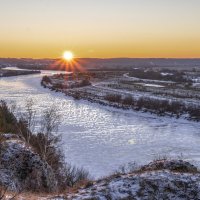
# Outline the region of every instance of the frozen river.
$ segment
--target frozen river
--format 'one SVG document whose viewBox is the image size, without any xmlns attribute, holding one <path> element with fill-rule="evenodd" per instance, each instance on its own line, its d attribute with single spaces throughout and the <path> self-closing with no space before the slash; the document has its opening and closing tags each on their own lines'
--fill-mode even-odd
<svg viewBox="0 0 200 200">
<path fill-rule="evenodd" d="M 94 178 L 110 174 L 114 170 L 118 168 L 122 164 L 135 161 L 141 164 L 146 163 L 159 156 L 177 157 L 182 155 L 184 159 L 200 163 L 200 123 L 192 122 L 181 119 L 178 120 L 174 118 L 160 117 L 154 115 L 130 111 L 125 111 L 93 104 L 86 101 L 76 101 L 69 97 L 67 97 L 62 94 L 53 92 L 40 86 L 41 75 L 53 72 L 43 72 L 42 74 L 23 76 L 4 78 L 0 78 L 0 98 L 9 101 L 16 101 L 22 108 L 27 98 L 32 98 L 35 102 L 39 111 L 43 110 L 44 108 L 53 104 L 59 106 L 62 110 L 63 117 L 60 132 L 62 135 L 62 142 L 67 161 L 80 167 L 81 166 L 88 170 Z"/>
</svg>

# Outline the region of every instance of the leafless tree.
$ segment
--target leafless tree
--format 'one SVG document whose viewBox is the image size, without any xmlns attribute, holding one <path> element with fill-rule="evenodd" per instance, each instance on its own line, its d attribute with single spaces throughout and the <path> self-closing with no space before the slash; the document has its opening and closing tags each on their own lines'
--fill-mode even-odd
<svg viewBox="0 0 200 200">
<path fill-rule="evenodd" d="M 34 109 L 34 104 L 33 99 L 27 99 L 25 105 L 25 109 L 23 113 L 18 113 L 19 122 L 17 127 L 20 135 L 24 137 L 27 143 L 30 144 L 30 141 L 32 133 L 34 133 L 36 125 L 36 111 Z"/>
<path fill-rule="evenodd" d="M 54 106 L 49 107 L 51 108 L 46 109 L 41 117 L 40 126 L 40 133 L 42 133 L 42 140 L 39 142 L 40 144 L 41 155 L 44 160 L 47 160 L 47 156 L 49 156 L 49 153 L 50 155 L 53 148 L 51 147 L 54 147 L 55 148 L 60 138 L 60 135 L 58 135 L 58 129 L 61 122 L 61 115 L 59 114 L 59 110 Z"/>
<path fill-rule="evenodd" d="M 31 134 L 34 133 L 36 125 L 36 112 L 33 108 L 34 104 L 33 99 L 28 99 L 25 106 L 25 112 L 24 116 L 27 123 L 27 135 L 26 140 L 29 145 L 30 142 Z"/>
</svg>

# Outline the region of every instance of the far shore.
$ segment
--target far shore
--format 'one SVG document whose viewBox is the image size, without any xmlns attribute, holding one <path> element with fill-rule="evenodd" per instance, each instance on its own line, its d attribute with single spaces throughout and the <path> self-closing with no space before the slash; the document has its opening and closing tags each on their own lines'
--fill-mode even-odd
<svg viewBox="0 0 200 200">
<path fill-rule="evenodd" d="M 9 70 L 2 68 L 4 69 L 0 69 L 0 77 L 6 77 L 17 76 L 24 75 L 37 74 L 41 73 L 40 71 L 36 70 L 10 70 L 9 68 Z"/>
</svg>

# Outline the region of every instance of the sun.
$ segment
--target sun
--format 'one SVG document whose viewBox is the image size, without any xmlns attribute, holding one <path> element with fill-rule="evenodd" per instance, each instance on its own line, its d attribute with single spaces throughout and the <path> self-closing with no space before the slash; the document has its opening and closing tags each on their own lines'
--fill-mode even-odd
<svg viewBox="0 0 200 200">
<path fill-rule="evenodd" d="M 70 51 L 65 51 L 63 54 L 63 59 L 67 61 L 69 61 L 73 60 L 74 56 L 72 52 Z"/>
</svg>

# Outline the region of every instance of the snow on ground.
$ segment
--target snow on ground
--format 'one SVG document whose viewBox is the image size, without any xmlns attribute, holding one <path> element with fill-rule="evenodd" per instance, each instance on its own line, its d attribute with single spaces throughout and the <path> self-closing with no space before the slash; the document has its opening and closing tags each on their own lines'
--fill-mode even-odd
<svg viewBox="0 0 200 200">
<path fill-rule="evenodd" d="M 154 161 L 146 165 L 132 171 L 132 170 L 126 173 L 116 173 L 109 177 L 95 181 L 90 181 L 84 185 L 79 188 L 75 188 L 67 190 L 64 194 L 48 194 L 34 193 L 34 194 L 25 192 L 17 195 L 16 199 L 24 200 L 28 199 L 33 200 L 45 200 L 49 199 L 56 200 L 62 200 L 66 199 L 71 200 L 126 200 L 134 199 L 141 200 L 153 200 L 157 199 L 162 200 L 170 199 L 183 200 L 196 200 L 200 199 L 200 173 L 198 169 L 193 165 L 188 162 L 181 160 L 170 160 L 164 159 Z M 13 196 L 13 194 L 7 193 L 5 200 Z"/>
<path fill-rule="evenodd" d="M 141 85 L 149 87 L 153 87 L 162 88 L 166 86 L 155 84 L 148 84 L 142 83 L 138 83 L 136 84 Z"/>
<path fill-rule="evenodd" d="M 164 76 L 170 75 L 171 76 L 174 74 L 172 73 L 166 73 L 162 72 L 161 75 Z"/>
<path fill-rule="evenodd" d="M 106 93 L 111 93 L 120 94 L 123 96 L 130 95 L 137 99 L 142 98 L 140 97 L 145 97 L 153 99 L 164 100 L 178 101 L 181 102 L 186 105 L 200 105 L 199 98 L 199 94 L 195 94 L 198 98 L 188 98 L 189 95 L 194 96 L 194 93 L 193 91 L 189 92 L 187 90 L 187 94 L 184 90 L 178 89 L 173 89 L 165 90 L 164 92 L 159 90 L 159 88 L 163 88 L 166 86 L 162 86 L 157 84 L 149 84 L 141 83 L 137 83 L 135 84 L 142 85 L 150 87 L 145 91 L 141 91 L 129 89 L 117 89 L 106 86 L 108 85 L 102 84 L 94 85 L 84 89 L 84 88 L 81 90 L 88 92 L 95 93 L 100 96 L 105 96 Z M 169 96 L 174 94 L 175 92 L 178 96 L 179 95 L 184 97 L 180 98 Z M 156 91 L 158 94 L 155 95 Z"/>
<path fill-rule="evenodd" d="M 81 190 L 80 193 L 70 199 L 79 200 L 94 199 L 105 200 L 110 199 L 114 200 L 127 199 L 141 199 L 145 200 L 154 199 L 198 199 L 200 198 L 200 185 L 199 187 L 200 176 L 191 176 L 191 174 L 183 174 L 185 175 L 170 172 L 166 170 L 167 171 L 147 172 L 141 175 L 128 175 L 116 178 L 109 182 L 102 182 L 91 188 L 87 190 Z"/>
<path fill-rule="evenodd" d="M 130 80 L 131 80 L 146 81 L 154 83 L 176 83 L 172 81 L 166 81 L 156 80 L 146 79 L 142 79 L 134 77 L 129 76 L 129 73 L 127 73 L 122 76 Z"/>
<path fill-rule="evenodd" d="M 79 190 L 76 194 L 72 194 L 68 195 L 68 199 L 75 200 L 87 200 L 85 199 L 105 200 L 110 199 L 115 200 L 134 199 L 151 200 L 157 199 L 161 200 L 168 199 L 184 200 L 189 199 L 200 199 L 200 177 L 199 173 L 195 167 L 188 163 L 180 160 L 174 160 L 170 161 L 166 160 L 161 160 L 153 162 L 146 166 L 142 167 L 139 171 L 122 175 L 118 174 L 102 180 L 96 182 Z"/>
</svg>

